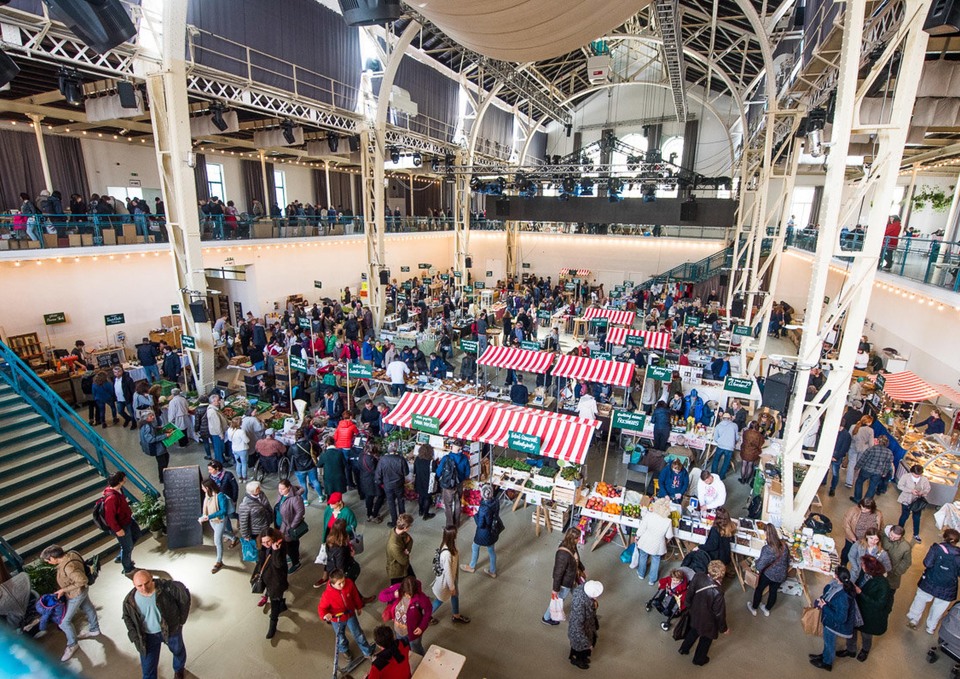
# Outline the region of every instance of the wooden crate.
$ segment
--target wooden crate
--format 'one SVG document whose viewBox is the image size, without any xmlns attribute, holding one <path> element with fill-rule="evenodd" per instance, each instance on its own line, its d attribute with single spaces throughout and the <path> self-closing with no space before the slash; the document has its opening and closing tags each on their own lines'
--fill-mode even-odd
<svg viewBox="0 0 960 679">
<path fill-rule="evenodd" d="M 562 530 L 563 526 L 570 520 L 570 506 L 555 506 L 557 507 L 545 508 L 549 517 L 553 530 L 557 531 Z M 532 523 L 535 525 L 546 526 L 546 522 L 543 515 L 533 511 L 532 518 Z"/>
</svg>

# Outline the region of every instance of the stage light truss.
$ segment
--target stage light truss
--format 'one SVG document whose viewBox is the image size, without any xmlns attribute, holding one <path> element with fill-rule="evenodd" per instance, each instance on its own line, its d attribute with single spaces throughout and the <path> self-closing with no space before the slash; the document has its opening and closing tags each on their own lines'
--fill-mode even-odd
<svg viewBox="0 0 960 679">
<path fill-rule="evenodd" d="M 656 0 L 655 5 L 657 20 L 662 40 L 662 50 L 666 69 L 671 85 L 676 110 L 677 120 L 682 123 L 686 122 L 687 116 L 687 105 L 685 92 L 686 84 L 684 75 L 683 58 L 680 31 L 680 22 L 677 0 Z"/>
</svg>

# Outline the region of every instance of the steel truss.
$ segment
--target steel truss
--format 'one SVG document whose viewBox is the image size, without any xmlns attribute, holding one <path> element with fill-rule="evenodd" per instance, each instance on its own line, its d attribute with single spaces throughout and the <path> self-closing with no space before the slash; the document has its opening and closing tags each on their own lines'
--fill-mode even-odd
<svg viewBox="0 0 960 679">
<path fill-rule="evenodd" d="M 814 260 L 798 360 L 796 385 L 784 427 L 783 452 L 783 524 L 789 531 L 800 526 L 829 465 L 853 370 L 853 365 L 872 290 L 887 217 L 886 202 L 880 198 L 872 200 L 862 253 L 842 253 L 852 259 L 842 291 L 824 308 L 823 300 L 832 258 L 839 253 L 839 229 L 867 195 L 878 197 L 893 194 L 926 50 L 927 36 L 921 29 L 929 7 L 929 0 L 905 0 L 903 21 L 863 81 L 858 83 L 862 39 L 867 10 L 867 0 L 848 0 L 842 17 L 843 39 L 838 72 L 836 109 L 833 128 L 831 156 L 837 160 L 828 164 L 820 234 Z M 867 124 L 860 121 L 859 109 L 868 89 L 886 70 L 896 51 L 902 60 L 890 95 L 891 115 L 888 124 Z M 847 203 L 842 203 L 846 157 L 852 133 L 875 133 L 879 152 L 869 174 L 856 182 Z M 840 342 L 823 388 L 808 397 L 809 370 L 820 362 L 825 339 L 837 327 Z M 804 451 L 802 441 L 821 420 L 819 443 L 815 451 Z M 794 481 L 794 469 L 807 472 L 798 488 Z"/>
</svg>

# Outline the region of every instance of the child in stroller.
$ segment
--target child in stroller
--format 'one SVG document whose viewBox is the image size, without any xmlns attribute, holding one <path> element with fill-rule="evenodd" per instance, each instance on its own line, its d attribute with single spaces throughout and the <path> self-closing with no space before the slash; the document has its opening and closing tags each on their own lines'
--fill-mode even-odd
<svg viewBox="0 0 960 679">
<path fill-rule="evenodd" d="M 671 571 L 669 575 L 659 580 L 657 585 L 658 589 L 656 594 L 647 602 L 645 608 L 648 613 L 654 608 L 666 617 L 660 626 L 662 630 L 666 631 L 670 629 L 672 620 L 680 615 L 686 606 L 686 594 L 689 583 L 694 574 L 692 569 L 681 567 Z"/>
</svg>

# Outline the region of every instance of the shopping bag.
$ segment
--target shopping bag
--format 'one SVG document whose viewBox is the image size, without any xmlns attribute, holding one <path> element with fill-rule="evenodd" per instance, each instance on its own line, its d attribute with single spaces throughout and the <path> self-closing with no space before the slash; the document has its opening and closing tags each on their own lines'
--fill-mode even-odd
<svg viewBox="0 0 960 679">
<path fill-rule="evenodd" d="M 256 541 L 252 539 L 249 540 L 241 538 L 241 545 L 242 561 L 247 562 L 257 562 L 258 557 Z"/>
<path fill-rule="evenodd" d="M 327 561 L 327 553 L 326 544 L 322 542 L 317 556 L 314 563 L 318 564 L 325 565 Z"/>
<path fill-rule="evenodd" d="M 673 631 L 673 639 L 679 641 L 685 638 L 690 628 L 691 623 L 690 618 L 689 609 L 685 609 L 681 614 Z"/>
<path fill-rule="evenodd" d="M 635 543 L 631 542 L 628 547 L 623 550 L 620 555 L 620 561 L 625 564 L 630 564 L 633 559 L 636 547 Z"/>
<path fill-rule="evenodd" d="M 822 614 L 820 609 L 816 607 L 805 607 L 802 612 L 800 620 L 804 633 L 813 636 L 821 636 L 823 631 L 822 622 Z"/>
<path fill-rule="evenodd" d="M 549 611 L 550 619 L 556 622 L 561 622 L 566 619 L 563 608 L 563 600 L 558 597 L 550 600 Z"/>
<path fill-rule="evenodd" d="M 754 570 L 748 568 L 743 571 L 743 579 L 745 586 L 750 587 L 756 589 L 758 585 L 759 579 L 759 574 Z"/>
<path fill-rule="evenodd" d="M 362 554 L 364 550 L 364 540 L 362 534 L 354 534 L 351 538 L 351 542 L 352 552 L 354 556 Z"/>
</svg>

